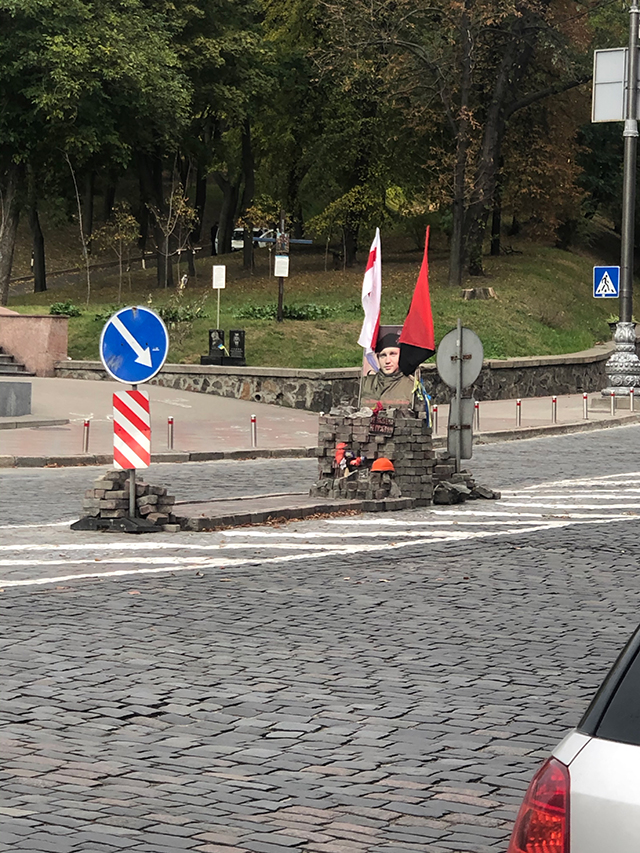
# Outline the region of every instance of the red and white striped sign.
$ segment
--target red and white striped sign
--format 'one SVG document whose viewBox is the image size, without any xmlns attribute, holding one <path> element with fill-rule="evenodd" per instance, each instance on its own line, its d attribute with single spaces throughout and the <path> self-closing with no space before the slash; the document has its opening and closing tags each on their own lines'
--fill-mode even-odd
<svg viewBox="0 0 640 853">
<path fill-rule="evenodd" d="M 149 399 L 147 395 L 137 390 L 115 392 L 113 396 L 114 418 L 114 468 L 127 470 L 148 467 L 150 463 L 150 447 L 151 433 Z"/>
</svg>

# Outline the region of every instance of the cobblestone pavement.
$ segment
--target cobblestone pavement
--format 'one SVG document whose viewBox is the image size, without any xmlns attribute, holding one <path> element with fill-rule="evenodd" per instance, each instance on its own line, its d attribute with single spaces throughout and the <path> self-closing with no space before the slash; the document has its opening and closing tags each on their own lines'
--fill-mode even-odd
<svg viewBox="0 0 640 853">
<path fill-rule="evenodd" d="M 206 534 L 149 537 L 73 534 L 65 526 L 39 528 L 25 525 L 66 520 L 77 513 L 78 497 L 97 471 L 0 471 L 3 524 L 0 534 L 2 719 L 1 838 L 6 849 L 22 851 L 173 853 L 186 850 L 214 853 L 301 851 L 308 853 L 504 852 L 515 810 L 535 766 L 577 719 L 637 621 L 638 607 L 636 542 L 640 500 L 637 428 L 483 447 L 470 466 L 480 481 L 504 490 L 502 500 L 388 515 L 327 519 Z M 306 460 L 157 467 L 148 480 L 174 483 L 179 499 L 206 488 L 234 494 L 283 489 L 313 471 Z"/>
</svg>

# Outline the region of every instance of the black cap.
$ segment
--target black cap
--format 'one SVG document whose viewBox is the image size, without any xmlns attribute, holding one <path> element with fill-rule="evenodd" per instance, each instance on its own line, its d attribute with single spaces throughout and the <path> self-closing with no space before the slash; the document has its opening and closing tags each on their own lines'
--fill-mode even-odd
<svg viewBox="0 0 640 853">
<path fill-rule="evenodd" d="M 399 347 L 399 332 L 391 332 L 379 337 L 378 338 L 375 348 L 375 353 L 380 353 L 384 349 L 390 347 Z"/>
</svg>

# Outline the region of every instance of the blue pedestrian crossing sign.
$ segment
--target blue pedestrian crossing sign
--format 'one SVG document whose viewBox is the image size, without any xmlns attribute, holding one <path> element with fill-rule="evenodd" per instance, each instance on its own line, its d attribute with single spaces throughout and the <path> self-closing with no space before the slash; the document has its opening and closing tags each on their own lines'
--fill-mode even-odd
<svg viewBox="0 0 640 853">
<path fill-rule="evenodd" d="M 111 317 L 102 330 L 100 342 L 100 357 L 105 368 L 111 377 L 121 382 L 132 384 L 144 383 L 157 374 L 164 364 L 168 351 L 169 339 L 167 330 L 161 318 L 149 308 L 138 306 L 121 309 Z"/>
<path fill-rule="evenodd" d="M 593 274 L 593 296 L 597 298 L 615 298 L 619 297 L 620 280 L 620 266 L 595 266 Z"/>
</svg>

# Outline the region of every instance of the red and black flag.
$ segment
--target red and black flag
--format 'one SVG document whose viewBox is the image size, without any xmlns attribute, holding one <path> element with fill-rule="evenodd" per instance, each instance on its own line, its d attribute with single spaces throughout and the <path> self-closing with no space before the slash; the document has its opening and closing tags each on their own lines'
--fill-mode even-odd
<svg viewBox="0 0 640 853">
<path fill-rule="evenodd" d="M 434 330 L 429 291 L 428 268 L 428 255 L 429 227 L 427 227 L 424 252 L 422 264 L 415 288 L 411 304 L 399 340 L 400 346 L 399 369 L 405 375 L 413 374 L 420 364 L 434 354 L 435 350 Z"/>
</svg>

